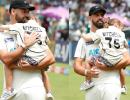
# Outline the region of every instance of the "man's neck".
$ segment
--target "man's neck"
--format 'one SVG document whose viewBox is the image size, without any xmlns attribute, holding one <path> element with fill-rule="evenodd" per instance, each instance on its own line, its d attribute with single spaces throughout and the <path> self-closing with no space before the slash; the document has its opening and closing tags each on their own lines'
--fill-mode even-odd
<svg viewBox="0 0 130 100">
<path fill-rule="evenodd" d="M 93 24 L 90 29 L 92 33 L 93 32 L 96 32 L 97 29 Z"/>
<path fill-rule="evenodd" d="M 17 22 L 12 15 L 11 17 L 10 15 L 10 24 L 14 24 L 17 23 Z"/>
<path fill-rule="evenodd" d="M 10 24 L 14 24 L 18 22 L 15 21 L 13 20 L 10 20 Z"/>
</svg>

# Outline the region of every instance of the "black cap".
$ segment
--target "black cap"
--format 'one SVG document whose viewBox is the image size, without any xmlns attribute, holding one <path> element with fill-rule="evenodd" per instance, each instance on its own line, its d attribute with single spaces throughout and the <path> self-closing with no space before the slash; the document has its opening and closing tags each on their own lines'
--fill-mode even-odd
<svg viewBox="0 0 130 100">
<path fill-rule="evenodd" d="M 13 0 L 10 5 L 9 11 L 10 13 L 12 8 L 17 9 L 18 8 L 25 9 L 29 9 L 30 11 L 35 10 L 35 7 L 34 6 L 30 6 L 28 2 L 24 0 Z"/>
<path fill-rule="evenodd" d="M 90 8 L 89 12 L 89 16 L 90 16 L 94 14 L 99 12 L 103 12 L 104 15 L 106 12 L 105 8 L 101 6 L 94 6 Z"/>
</svg>

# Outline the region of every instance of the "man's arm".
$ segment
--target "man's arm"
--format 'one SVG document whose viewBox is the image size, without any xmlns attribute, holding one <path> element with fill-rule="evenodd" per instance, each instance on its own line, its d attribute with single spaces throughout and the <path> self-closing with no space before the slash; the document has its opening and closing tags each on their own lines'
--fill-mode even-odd
<svg viewBox="0 0 130 100">
<path fill-rule="evenodd" d="M 114 66 L 112 67 L 107 67 L 106 65 L 102 64 L 101 63 L 97 61 L 96 64 L 96 66 L 102 70 L 107 71 L 119 70 L 129 65 L 130 63 L 130 57 L 128 52 L 125 52 L 123 55 L 123 57 L 121 61 Z"/>
<path fill-rule="evenodd" d="M 84 60 L 80 58 L 75 58 L 73 67 L 75 72 L 80 75 L 85 76 L 85 68 L 81 65 L 83 65 L 83 62 Z"/>
<path fill-rule="evenodd" d="M 24 54 L 25 49 L 21 47 L 18 47 L 15 51 L 11 52 L 9 52 L 6 50 L 0 50 L 0 58 L 4 64 L 8 66 L 12 63 L 16 61 L 21 55 L 22 57 L 23 52 Z"/>
<path fill-rule="evenodd" d="M 0 50 L 0 58 L 5 65 L 8 66 L 12 63 L 19 59 L 19 57 L 21 57 L 27 48 L 32 45 L 37 41 L 38 34 L 37 33 L 33 33 L 33 34 L 26 36 L 25 34 L 24 41 L 23 45 L 18 47 L 15 51 L 9 52 L 7 50 L 3 49 Z"/>
<path fill-rule="evenodd" d="M 74 71 L 78 74 L 84 76 L 97 77 L 98 77 L 99 71 L 96 69 L 84 69 L 86 68 L 82 66 L 83 64 L 83 62 L 84 60 L 80 58 L 75 58 L 74 62 L 74 66 L 72 67 L 74 67 Z M 87 63 L 87 62 L 86 61 L 86 63 Z"/>
<path fill-rule="evenodd" d="M 48 53 L 47 57 L 40 62 L 37 67 L 37 68 L 42 69 L 48 67 L 50 65 L 55 63 L 55 58 L 53 54 L 50 49 L 48 49 Z"/>
<path fill-rule="evenodd" d="M 51 51 L 50 50 L 49 48 L 48 51 L 47 57 L 44 58 L 37 66 L 33 66 L 31 65 L 25 61 L 20 61 L 18 65 L 19 66 L 15 66 L 13 65 L 14 66 L 9 66 L 10 68 L 15 69 L 28 70 L 40 70 L 46 68 L 50 65 L 54 63 L 55 63 L 55 59 Z"/>
</svg>

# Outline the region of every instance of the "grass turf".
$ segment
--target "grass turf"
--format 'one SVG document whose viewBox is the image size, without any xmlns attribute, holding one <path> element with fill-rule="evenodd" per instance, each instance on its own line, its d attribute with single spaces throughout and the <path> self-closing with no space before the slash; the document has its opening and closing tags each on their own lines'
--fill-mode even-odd
<svg viewBox="0 0 130 100">
<path fill-rule="evenodd" d="M 69 75 L 65 75 L 53 73 L 48 72 L 50 79 L 50 80 L 52 87 L 52 91 L 55 98 L 55 100 L 84 100 L 84 96 L 85 92 L 81 92 L 79 89 L 80 83 L 83 82 L 84 78 L 83 77 L 78 75 L 74 73 L 72 68 L 70 68 L 70 73 Z M 128 100 L 129 97 L 130 99 L 130 78 L 128 75 L 126 78 L 126 83 L 128 91 L 128 94 L 126 95 L 121 95 L 121 100 Z M 2 66 L 0 66 L 0 94 L 2 90 L 3 77 Z M 68 65 L 64 64 L 57 64 L 57 66 L 63 66 L 68 67 Z"/>
</svg>

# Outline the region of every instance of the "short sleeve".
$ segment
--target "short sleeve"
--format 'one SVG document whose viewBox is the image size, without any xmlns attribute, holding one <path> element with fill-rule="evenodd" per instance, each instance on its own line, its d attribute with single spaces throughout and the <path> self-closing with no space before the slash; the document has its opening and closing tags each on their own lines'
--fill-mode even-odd
<svg viewBox="0 0 130 100">
<path fill-rule="evenodd" d="M 6 46 L 5 45 L 3 33 L 0 33 L 0 50 L 5 49 L 6 49 Z"/>
<path fill-rule="evenodd" d="M 74 57 L 85 58 L 86 53 L 85 52 L 85 41 L 81 38 L 78 42 L 75 52 L 75 53 Z"/>
</svg>

